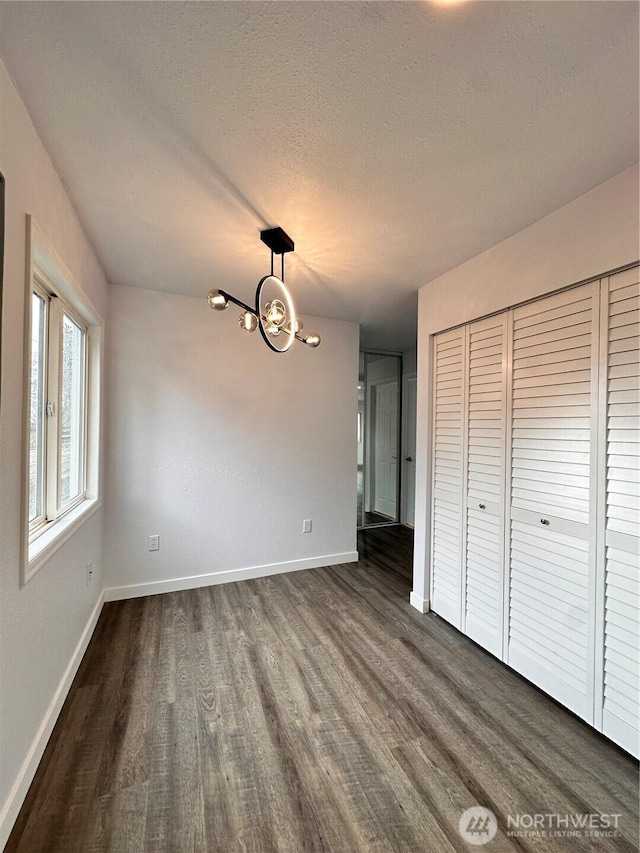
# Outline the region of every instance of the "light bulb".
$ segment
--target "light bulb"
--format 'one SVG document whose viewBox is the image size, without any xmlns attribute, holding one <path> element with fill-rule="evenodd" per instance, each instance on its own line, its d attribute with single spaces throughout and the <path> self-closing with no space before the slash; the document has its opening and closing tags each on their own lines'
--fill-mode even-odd
<svg viewBox="0 0 640 853">
<path fill-rule="evenodd" d="M 305 342 L 308 346 L 316 348 L 321 342 L 320 336 L 316 333 L 310 333 L 305 337 Z"/>
<path fill-rule="evenodd" d="M 212 309 L 220 310 L 224 310 L 228 305 L 228 301 L 224 295 L 218 290 L 211 290 L 208 295 L 208 303 Z"/>
<path fill-rule="evenodd" d="M 304 325 L 302 321 L 297 319 L 292 323 L 294 324 L 289 323 L 289 329 L 295 333 L 293 334 L 299 334 L 302 330 Z"/>
<path fill-rule="evenodd" d="M 274 337 L 280 335 L 281 330 L 277 326 L 270 323 L 266 327 L 266 331 Z"/>
<path fill-rule="evenodd" d="M 258 325 L 258 319 L 253 313 L 249 311 L 245 311 L 240 315 L 239 320 L 239 324 L 244 331 L 249 332 L 253 332 L 257 329 Z"/>
<path fill-rule="evenodd" d="M 281 326 L 286 317 L 286 309 L 282 301 L 278 299 L 274 299 L 264 307 L 267 320 L 276 326 Z"/>
</svg>

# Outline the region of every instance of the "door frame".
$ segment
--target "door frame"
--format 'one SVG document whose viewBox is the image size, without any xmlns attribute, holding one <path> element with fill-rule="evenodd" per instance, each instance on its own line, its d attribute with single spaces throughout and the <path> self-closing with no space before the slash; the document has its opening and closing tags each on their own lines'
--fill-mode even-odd
<svg viewBox="0 0 640 853">
<path fill-rule="evenodd" d="M 400 510 L 400 523 L 405 526 L 415 529 L 415 495 L 414 498 L 414 524 L 412 528 L 407 522 L 407 496 L 408 478 L 404 476 L 409 429 L 408 431 L 408 420 L 406 410 L 401 410 L 401 427 L 402 431 L 401 440 L 401 485 L 402 483 Z M 417 371 L 413 371 L 402 375 L 402 390 L 401 401 L 403 405 L 409 399 L 408 388 L 408 383 L 412 380 L 416 381 L 416 407 L 414 429 L 417 429 Z"/>
<path fill-rule="evenodd" d="M 373 404 L 375 396 L 372 392 L 372 386 L 386 383 L 393 380 L 385 379 L 369 381 L 366 355 L 374 355 L 398 358 L 397 380 L 398 384 L 398 408 L 397 419 L 398 451 L 402 451 L 402 432 L 403 370 L 403 353 L 399 352 L 369 349 L 359 349 L 364 355 L 364 379 L 365 398 L 364 419 L 363 478 L 363 513 L 371 512 L 372 496 L 375 481 L 371 474 L 371 463 L 374 458 L 374 452 L 372 438 L 372 416 L 376 413 Z M 373 527 L 399 525 L 402 509 L 402 465 L 398 469 L 396 488 L 396 504 L 398 520 L 382 522 L 378 524 L 357 526 L 357 529 L 365 529 Z"/>
</svg>

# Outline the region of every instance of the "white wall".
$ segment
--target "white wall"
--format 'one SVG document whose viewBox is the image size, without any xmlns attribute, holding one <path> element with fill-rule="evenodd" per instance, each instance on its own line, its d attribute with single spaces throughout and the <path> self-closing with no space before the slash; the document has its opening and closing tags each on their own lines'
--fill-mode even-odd
<svg viewBox="0 0 640 853">
<path fill-rule="evenodd" d="M 297 343 L 284 355 L 269 352 L 259 334 L 243 333 L 236 322 L 240 311 L 231 305 L 226 312 L 211 311 L 204 297 L 197 299 L 123 287 L 112 287 L 110 322 L 110 368 L 106 537 L 107 588 L 108 599 L 222 580 L 221 573 L 270 565 L 292 569 L 356 558 L 356 426 L 358 358 L 358 325 L 339 321 L 305 318 L 305 328 L 320 331 L 323 343 L 315 351 Z M 160 552 L 148 552 L 148 535 L 159 533 L 161 538 Z M 304 518 L 312 518 L 312 533 L 302 535 Z"/>
<path fill-rule="evenodd" d="M 432 339 L 433 334 L 560 288 L 576 283 L 638 260 L 640 253 L 638 170 L 637 164 L 524 230 L 422 287 L 419 292 L 418 343 L 418 401 L 416 495 L 416 522 L 412 602 L 419 610 L 428 608 L 429 589 L 428 558 L 430 551 L 429 535 L 431 416 L 430 410 Z"/>
<path fill-rule="evenodd" d="M 20 586 L 20 539 L 25 272 L 25 216 L 30 212 L 102 315 L 106 314 L 107 288 L 104 275 L 88 242 L 56 172 L 5 69 L 0 62 L 0 167 L 6 179 L 5 275 L 2 327 L 2 376 L 0 436 L 0 638 L 0 844 L 1 848 L 28 786 L 37 758 L 56 713 L 47 714 L 57 694 L 102 590 L 103 510 L 99 510 L 68 540 L 24 587 Z M 86 585 L 86 564 L 91 559 L 95 573 L 91 585 Z"/>
</svg>

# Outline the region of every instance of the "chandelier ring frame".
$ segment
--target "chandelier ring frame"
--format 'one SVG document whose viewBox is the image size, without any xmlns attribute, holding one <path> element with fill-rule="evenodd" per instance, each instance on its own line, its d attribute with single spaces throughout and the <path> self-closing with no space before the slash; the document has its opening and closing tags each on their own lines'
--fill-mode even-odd
<svg viewBox="0 0 640 853">
<path fill-rule="evenodd" d="M 295 308 L 292 299 L 284 282 L 278 277 L 272 274 L 264 276 L 259 282 L 256 291 L 256 307 L 255 312 L 259 320 L 259 328 L 263 339 L 270 349 L 278 353 L 286 352 L 292 345 L 295 335 L 291 332 L 295 330 L 296 318 Z M 263 289 L 270 282 L 274 283 L 278 286 L 286 304 L 288 328 L 283 326 L 280 330 L 285 333 L 286 344 L 282 347 L 275 346 L 272 340 L 270 340 L 266 325 L 267 320 L 261 304 Z"/>
</svg>

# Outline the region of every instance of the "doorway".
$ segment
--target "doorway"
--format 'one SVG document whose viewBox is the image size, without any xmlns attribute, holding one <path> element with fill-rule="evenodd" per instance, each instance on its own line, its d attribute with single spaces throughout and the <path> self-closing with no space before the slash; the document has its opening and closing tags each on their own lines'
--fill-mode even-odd
<svg viewBox="0 0 640 853">
<path fill-rule="evenodd" d="M 400 445 L 402 357 L 398 354 L 365 351 L 360 353 L 360 368 L 358 384 L 358 461 L 357 484 L 358 503 L 357 520 L 359 528 L 400 523 Z"/>
</svg>

